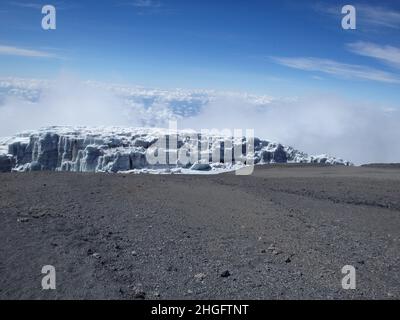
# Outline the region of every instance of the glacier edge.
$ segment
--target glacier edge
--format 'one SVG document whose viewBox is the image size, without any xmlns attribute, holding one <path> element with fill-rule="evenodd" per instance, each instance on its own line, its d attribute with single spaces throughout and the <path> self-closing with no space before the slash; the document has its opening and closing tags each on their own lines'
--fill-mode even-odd
<svg viewBox="0 0 400 320">
<path fill-rule="evenodd" d="M 224 162 L 224 155 L 232 151 L 225 147 L 223 142 L 226 137 L 215 135 L 204 136 L 192 131 L 177 131 L 177 152 L 182 148 L 193 147 L 193 141 L 192 137 L 197 135 L 201 139 L 209 139 L 209 150 L 201 150 L 210 154 L 217 153 L 221 155 L 220 160 L 215 162 L 211 156 L 208 161 L 192 161 L 188 164 L 183 165 L 178 162 L 162 165 L 150 165 L 146 158 L 146 151 L 162 137 L 171 133 L 164 129 L 153 128 L 89 127 L 52 126 L 33 131 L 26 131 L 11 137 L 0 138 L 0 172 L 18 171 L 23 172 L 48 170 L 52 171 L 97 172 L 166 173 L 201 173 L 210 174 L 236 170 L 245 165 L 244 159 L 232 159 Z M 314 156 L 309 156 L 305 153 L 278 143 L 255 138 L 253 158 L 255 164 L 282 163 L 312 163 L 336 165 L 353 165 L 348 161 L 324 155 Z M 243 144 L 243 141 L 232 139 L 233 144 Z"/>
</svg>

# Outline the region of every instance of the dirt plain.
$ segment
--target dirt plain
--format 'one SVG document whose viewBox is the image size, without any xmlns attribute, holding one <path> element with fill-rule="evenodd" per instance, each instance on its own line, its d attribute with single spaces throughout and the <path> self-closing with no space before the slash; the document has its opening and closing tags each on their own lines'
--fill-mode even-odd
<svg viewBox="0 0 400 320">
<path fill-rule="evenodd" d="M 139 175 L 42 172 L 32 173 L 0 173 L 0 299 L 400 299 L 400 169 L 396 166 L 342 167 L 338 166 L 277 165 L 257 167 L 252 176 L 237 176 L 230 174 L 208 176 L 196 175 Z M 46 264 L 56 268 L 56 290 L 41 290 L 41 269 Z M 346 264 L 356 267 L 357 285 L 356 290 L 344 290 L 341 285 L 343 275 L 341 270 Z"/>
</svg>

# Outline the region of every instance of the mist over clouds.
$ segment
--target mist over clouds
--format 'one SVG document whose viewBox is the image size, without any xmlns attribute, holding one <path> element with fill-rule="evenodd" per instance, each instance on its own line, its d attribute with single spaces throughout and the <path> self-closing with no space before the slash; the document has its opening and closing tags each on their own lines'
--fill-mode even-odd
<svg viewBox="0 0 400 320">
<path fill-rule="evenodd" d="M 129 112 L 121 99 L 109 92 L 95 88 L 83 82 L 72 76 L 63 75 L 54 82 L 46 83 L 41 83 L 42 87 L 34 82 L 26 87 L 22 86 L 12 87 L 3 95 L 2 103 L 0 105 L 0 114 L 1 124 L 0 135 L 11 135 L 24 130 L 36 129 L 40 127 L 55 125 L 70 125 L 79 126 L 87 125 L 91 126 L 112 125 L 128 125 L 127 116 Z"/>
<path fill-rule="evenodd" d="M 260 106 L 237 97 L 221 97 L 206 106 L 198 116 L 182 120 L 183 126 L 197 129 L 202 127 L 211 128 L 236 128 L 241 129 L 254 128 L 256 136 L 289 145 L 311 154 L 318 154 L 325 153 L 346 159 L 358 164 L 373 162 L 400 162 L 400 113 L 398 109 L 392 109 L 366 103 L 349 101 L 333 95 L 316 95 L 296 99 L 274 100 L 268 104 Z"/>
<path fill-rule="evenodd" d="M 178 120 L 178 129 L 206 129 L 254 129 L 257 137 L 293 146 L 299 150 L 312 154 L 325 153 L 351 161 L 357 164 L 373 162 L 400 162 L 400 113 L 398 109 L 380 105 L 373 105 L 361 101 L 357 102 L 333 95 L 319 95 L 296 98 L 291 97 L 276 99 L 266 96 L 259 96 L 235 93 L 224 93 L 211 91 L 165 90 L 82 82 L 74 76 L 64 75 L 52 82 L 5 80 L 0 81 L 0 136 L 8 136 L 21 131 L 54 125 L 91 126 L 152 126 L 167 127 L 169 119 Z"/>
</svg>

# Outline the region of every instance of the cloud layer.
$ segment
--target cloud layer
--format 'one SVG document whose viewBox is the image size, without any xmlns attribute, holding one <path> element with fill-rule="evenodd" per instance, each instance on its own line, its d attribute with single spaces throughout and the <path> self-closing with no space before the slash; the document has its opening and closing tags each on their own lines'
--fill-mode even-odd
<svg viewBox="0 0 400 320">
<path fill-rule="evenodd" d="M 15 47 L 11 46 L 0 45 L 0 55 L 22 56 L 24 57 L 43 58 L 54 58 L 57 57 L 53 54 L 48 52 L 28 49 Z"/>
<path fill-rule="evenodd" d="M 351 101 L 335 95 L 317 95 L 298 98 L 291 97 L 276 99 L 270 97 L 226 92 L 148 89 L 144 88 L 83 82 L 72 76 L 64 75 L 55 81 L 49 82 L 43 81 L 11 79 L 0 81 L 0 136 L 11 135 L 17 132 L 51 125 L 124 126 L 156 126 L 167 127 L 169 119 L 178 120 L 179 129 L 254 129 L 256 136 L 290 145 L 309 154 L 318 154 L 325 153 L 352 161 L 357 164 L 373 162 L 400 162 L 400 110 L 381 105 L 372 105 L 368 103 Z"/>
<path fill-rule="evenodd" d="M 313 154 L 326 153 L 352 161 L 358 164 L 374 162 L 400 162 L 400 129 L 398 125 L 400 118 L 399 110 L 389 109 L 360 102 L 354 102 L 332 95 L 317 95 L 293 99 L 275 100 L 267 105 L 260 106 L 238 97 L 221 96 L 205 106 L 197 117 L 182 119 L 182 126 L 195 129 L 204 128 L 254 128 L 257 136 L 290 145 L 300 150 Z"/>
</svg>

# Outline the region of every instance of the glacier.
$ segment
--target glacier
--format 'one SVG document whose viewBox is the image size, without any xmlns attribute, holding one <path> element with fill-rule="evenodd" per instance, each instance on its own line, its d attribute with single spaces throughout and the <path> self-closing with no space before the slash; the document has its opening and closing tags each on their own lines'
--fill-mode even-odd
<svg viewBox="0 0 400 320">
<path fill-rule="evenodd" d="M 232 157 L 229 161 L 225 161 L 224 156 L 229 150 L 223 145 L 227 138 L 232 139 L 232 145 L 241 145 L 243 149 L 247 148 L 243 139 L 235 139 L 231 137 L 210 134 L 206 136 L 192 131 L 181 130 L 176 132 L 177 143 L 175 152 L 192 148 L 195 142 L 193 136 L 208 140 L 208 150 L 200 150 L 212 154 L 218 153 L 222 156 L 216 162 L 209 156 L 209 161 L 198 159 L 193 159 L 188 163 L 177 162 L 164 164 L 150 164 L 145 153 L 155 146 L 157 141 L 171 133 L 167 129 L 157 128 L 94 127 L 51 126 L 42 128 L 38 130 L 22 132 L 13 136 L 0 138 L 0 172 L 7 172 L 15 171 L 19 172 L 47 170 L 51 171 L 133 173 L 194 174 L 214 174 L 236 170 L 247 165 L 244 158 L 236 159 Z M 254 138 L 254 151 L 250 154 L 254 164 L 287 163 L 310 163 L 334 165 L 352 165 L 349 161 L 325 155 L 312 156 L 288 146 L 275 142 Z"/>
</svg>

